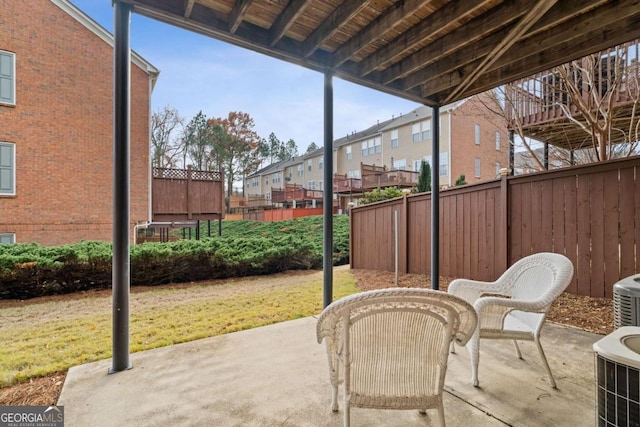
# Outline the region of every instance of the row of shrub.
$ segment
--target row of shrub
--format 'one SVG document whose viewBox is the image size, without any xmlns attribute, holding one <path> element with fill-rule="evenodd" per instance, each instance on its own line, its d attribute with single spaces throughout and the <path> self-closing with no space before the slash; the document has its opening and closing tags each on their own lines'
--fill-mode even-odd
<svg viewBox="0 0 640 427">
<path fill-rule="evenodd" d="M 270 274 L 293 269 L 313 269 L 322 267 L 322 215 L 268 223 L 245 221 L 223 221 L 222 237 L 206 237 L 199 240 L 184 240 L 167 243 L 145 243 L 131 246 L 130 257 L 130 280 L 132 286 L 141 285 L 148 286 L 252 275 Z M 35 244 L 20 244 L 0 246 L 0 299 L 25 299 L 40 296 L 69 293 L 86 290 L 110 288 L 112 279 L 112 244 L 103 242 L 87 241 L 81 243 L 52 247 Z M 334 216 L 334 265 L 347 263 L 349 246 L 348 217 L 343 215 Z"/>
</svg>

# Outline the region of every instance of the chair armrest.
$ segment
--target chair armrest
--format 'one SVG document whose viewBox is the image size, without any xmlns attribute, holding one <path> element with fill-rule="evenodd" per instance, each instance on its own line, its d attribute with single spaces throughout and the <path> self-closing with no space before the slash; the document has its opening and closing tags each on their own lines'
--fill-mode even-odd
<svg viewBox="0 0 640 427">
<path fill-rule="evenodd" d="M 484 294 L 490 293 L 491 294 L 497 294 L 506 296 L 510 296 L 510 294 L 503 284 L 496 282 L 486 282 L 467 279 L 454 279 L 449 285 L 446 292 L 459 297 L 472 304 Z"/>
<path fill-rule="evenodd" d="M 485 307 L 492 306 L 500 306 L 527 312 L 540 312 L 545 310 L 550 304 L 543 301 L 530 301 L 514 300 L 509 298 L 493 297 L 482 297 L 475 301 L 473 305 L 479 316 Z"/>
</svg>

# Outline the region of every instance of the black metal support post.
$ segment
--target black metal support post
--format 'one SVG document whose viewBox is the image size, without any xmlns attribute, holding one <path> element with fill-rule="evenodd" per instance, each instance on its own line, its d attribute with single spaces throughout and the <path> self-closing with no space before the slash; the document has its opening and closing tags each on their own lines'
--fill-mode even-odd
<svg viewBox="0 0 640 427">
<path fill-rule="evenodd" d="M 515 174 L 515 150 L 514 129 L 513 131 L 512 129 L 508 131 L 509 145 L 509 174 L 512 176 L 516 175 Z"/>
<path fill-rule="evenodd" d="M 207 237 L 211 237 L 211 220 L 207 220 Z"/>
<path fill-rule="evenodd" d="M 218 221 L 218 236 L 222 236 L 222 218 L 220 217 Z"/>
<path fill-rule="evenodd" d="M 544 150 L 543 165 L 545 170 L 548 170 L 549 168 L 549 143 L 545 142 L 544 145 Z"/>
<path fill-rule="evenodd" d="M 431 288 L 435 290 L 439 290 L 439 162 L 439 141 L 440 137 L 439 132 L 440 125 L 439 120 L 440 119 L 439 106 L 435 106 L 432 110 L 433 133 L 432 144 L 432 164 L 431 219 Z"/>
<path fill-rule="evenodd" d="M 329 306 L 333 299 L 333 182 L 332 184 L 333 173 L 333 74 L 327 71 L 324 76 L 324 180 L 325 186 L 323 196 L 323 307 Z"/>
<path fill-rule="evenodd" d="M 130 37 L 129 30 L 130 24 L 131 6 L 116 0 L 114 6 L 114 124 L 113 159 L 113 248 L 112 271 L 112 365 L 108 373 L 119 372 L 131 368 L 129 353 L 129 295 L 130 289 L 129 234 L 130 158 Z"/>
<path fill-rule="evenodd" d="M 570 151 L 570 166 L 573 166 L 575 164 L 574 151 L 572 148 Z"/>
<path fill-rule="evenodd" d="M 195 237 L 199 242 L 200 238 L 200 231 L 201 225 L 200 220 L 197 220 L 196 223 Z"/>
</svg>

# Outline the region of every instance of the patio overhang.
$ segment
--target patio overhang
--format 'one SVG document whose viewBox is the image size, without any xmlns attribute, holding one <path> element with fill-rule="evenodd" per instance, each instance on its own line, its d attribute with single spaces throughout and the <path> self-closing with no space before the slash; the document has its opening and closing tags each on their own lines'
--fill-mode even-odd
<svg viewBox="0 0 640 427">
<path fill-rule="evenodd" d="M 131 5 L 133 12 L 315 70 L 429 106 L 447 104 L 620 43 L 640 37 L 640 3 L 636 0 L 605 1 L 599 0 L 402 0 L 117 0 Z"/>
<path fill-rule="evenodd" d="M 130 367 L 128 351 L 129 225 L 128 199 L 129 125 L 129 80 L 127 65 L 130 57 L 128 25 L 130 13 L 136 13 L 324 73 L 325 77 L 324 136 L 325 158 L 331 158 L 333 137 L 333 76 L 433 107 L 436 123 L 440 106 L 463 99 L 517 79 L 640 37 L 640 0 L 185 0 L 112 0 L 115 5 L 114 130 L 114 260 L 113 268 L 114 313 L 114 373 Z M 332 185 L 324 196 L 324 306 L 332 300 Z M 439 193 L 437 177 L 433 176 L 432 187 L 432 288 L 438 289 L 438 203 Z M 334 167 L 330 161 L 325 168 L 325 182 L 330 182 Z M 437 126 L 431 152 L 439 152 Z M 438 156 L 433 156 L 436 171 Z"/>
</svg>

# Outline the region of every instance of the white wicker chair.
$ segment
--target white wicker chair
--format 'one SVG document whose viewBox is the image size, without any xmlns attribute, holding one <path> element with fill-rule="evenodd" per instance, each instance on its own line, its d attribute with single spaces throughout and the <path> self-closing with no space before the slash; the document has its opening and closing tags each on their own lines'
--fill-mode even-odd
<svg viewBox="0 0 640 427">
<path fill-rule="evenodd" d="M 481 338 L 496 339 L 513 339 L 518 358 L 523 358 L 516 340 L 527 340 L 535 342 L 549 378 L 552 387 L 556 389 L 556 384 L 540 342 L 540 332 L 545 320 L 547 312 L 554 300 L 562 294 L 572 279 L 574 270 L 573 265 L 569 259 L 562 255 L 553 253 L 538 253 L 526 257 L 516 262 L 495 282 L 483 282 L 464 279 L 457 279 L 451 282 L 448 288 L 449 293 L 460 297 L 472 304 L 478 314 L 478 324 L 475 332 L 467 344 L 470 355 L 472 372 L 472 385 L 478 386 L 479 343 Z"/>
<path fill-rule="evenodd" d="M 334 302 L 324 309 L 317 322 L 317 337 L 319 344 L 325 338 L 328 357 L 332 392 L 331 410 L 338 411 L 338 385 L 344 382 L 344 426 L 350 426 L 350 406 L 386 409 L 418 409 L 423 413 L 428 409 L 437 408 L 441 425 L 445 426 L 442 393 L 446 371 L 449 347 L 454 340 L 463 346 L 475 330 L 477 318 L 472 306 L 461 299 L 443 292 L 411 288 L 393 288 L 359 293 L 346 297 Z"/>
</svg>

